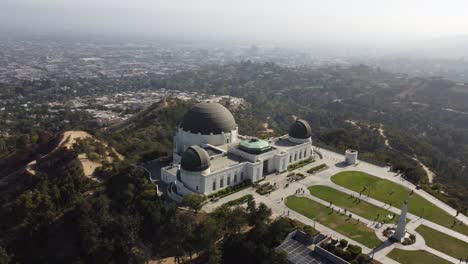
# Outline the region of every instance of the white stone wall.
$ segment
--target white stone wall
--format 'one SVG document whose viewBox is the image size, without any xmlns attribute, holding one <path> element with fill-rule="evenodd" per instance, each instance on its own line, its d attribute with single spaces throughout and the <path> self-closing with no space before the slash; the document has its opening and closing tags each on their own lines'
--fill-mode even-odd
<svg viewBox="0 0 468 264">
<path fill-rule="evenodd" d="M 203 193 L 208 194 L 221 190 L 229 186 L 233 186 L 238 184 L 245 180 L 249 179 L 248 174 L 246 170 L 246 165 L 249 163 L 243 163 L 230 167 L 220 171 L 218 171 L 203 177 L 204 182 Z M 215 183 L 215 189 L 213 189 L 213 183 Z"/>
<path fill-rule="evenodd" d="M 251 163 L 247 163 L 246 169 L 247 175 L 252 182 L 255 182 L 260 180 L 264 178 L 263 173 L 263 161 L 258 161 L 260 162 Z"/>
<path fill-rule="evenodd" d="M 207 170 L 200 172 L 195 172 L 187 171 L 183 169 L 180 169 L 180 172 L 181 180 L 187 189 L 191 190 L 193 192 L 201 193 L 205 193 L 205 177 L 210 174 L 210 169 L 208 168 Z"/>
<path fill-rule="evenodd" d="M 277 153 L 272 160 L 274 165 L 274 170 L 281 172 L 287 170 L 287 166 L 289 165 L 288 160 L 289 154 L 286 152 L 283 153 Z"/>
<path fill-rule="evenodd" d="M 216 134 L 204 135 L 200 133 L 196 134 L 189 132 L 185 131 L 179 127 L 174 138 L 174 142 L 175 146 L 173 151 L 177 153 L 182 153 L 189 147 L 193 145 L 197 145 L 208 144 L 216 146 L 221 145 L 228 143 L 232 143 L 237 142 L 238 130 L 237 128 L 227 133 Z"/>
<path fill-rule="evenodd" d="M 358 152 L 355 150 L 351 150 L 349 149 L 345 151 L 345 162 L 350 165 L 353 165 L 357 163 L 358 161 Z"/>
<path fill-rule="evenodd" d="M 288 140 L 291 142 L 296 143 L 303 143 L 312 142 L 311 138 L 303 139 L 296 138 L 288 136 Z"/>
<path fill-rule="evenodd" d="M 308 142 L 294 147 L 287 150 L 288 152 L 288 165 L 313 157 L 312 142 Z"/>
<path fill-rule="evenodd" d="M 164 168 L 162 168 L 161 171 L 161 180 L 166 183 L 170 183 L 176 181 L 176 175 L 171 174 L 169 171 Z"/>
</svg>

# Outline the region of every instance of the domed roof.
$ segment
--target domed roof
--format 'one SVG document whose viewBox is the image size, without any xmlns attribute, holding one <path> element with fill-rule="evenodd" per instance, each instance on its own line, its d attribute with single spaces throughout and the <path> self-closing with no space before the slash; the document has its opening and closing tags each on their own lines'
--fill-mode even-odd
<svg viewBox="0 0 468 264">
<path fill-rule="evenodd" d="M 296 120 L 293 125 L 291 125 L 289 132 L 289 136 L 295 138 L 301 139 L 305 139 L 310 138 L 312 134 L 311 132 L 311 128 L 308 122 L 304 120 L 300 119 L 296 119 Z"/>
<path fill-rule="evenodd" d="M 181 124 L 181 128 L 185 131 L 189 131 L 192 133 L 199 133 L 207 135 L 212 134 L 220 134 L 223 132 L 229 132 L 235 129 L 237 125 L 233 116 L 229 110 L 220 104 L 215 102 L 201 102 L 194 105 L 185 115 Z"/>
<path fill-rule="evenodd" d="M 198 146 L 195 145 L 190 147 L 182 154 L 181 163 L 182 170 L 183 169 L 189 171 L 196 171 L 196 172 L 205 170 L 210 167 L 210 159 L 208 153 L 202 148 Z"/>
</svg>

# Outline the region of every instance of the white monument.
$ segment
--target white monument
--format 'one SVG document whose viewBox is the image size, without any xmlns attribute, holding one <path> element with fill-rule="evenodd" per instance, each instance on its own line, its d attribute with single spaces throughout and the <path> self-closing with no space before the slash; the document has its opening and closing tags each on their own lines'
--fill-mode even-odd
<svg viewBox="0 0 468 264">
<path fill-rule="evenodd" d="M 351 165 L 355 165 L 358 161 L 358 151 L 351 149 L 347 149 L 345 152 L 345 160 L 346 164 Z"/>
<path fill-rule="evenodd" d="M 397 223 L 397 227 L 394 233 L 391 238 L 397 241 L 401 241 L 400 242 L 405 238 L 406 232 L 406 225 L 407 211 L 408 203 L 406 200 L 403 205 L 403 207 L 401 211 L 401 214 Z"/>
</svg>

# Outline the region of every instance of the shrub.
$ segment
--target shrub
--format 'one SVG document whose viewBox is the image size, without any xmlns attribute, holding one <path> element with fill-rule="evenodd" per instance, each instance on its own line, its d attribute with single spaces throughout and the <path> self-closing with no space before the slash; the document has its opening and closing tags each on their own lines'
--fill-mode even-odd
<svg viewBox="0 0 468 264">
<path fill-rule="evenodd" d="M 247 202 L 251 199 L 253 199 L 253 196 L 250 194 L 243 196 L 234 200 L 227 202 L 226 205 L 230 206 L 234 206 L 246 203 Z"/>
<path fill-rule="evenodd" d="M 411 239 L 407 238 L 405 238 L 402 243 L 404 245 L 408 245 L 412 244 L 412 243 Z"/>
<path fill-rule="evenodd" d="M 249 179 L 238 184 L 233 186 L 229 186 L 215 193 L 208 195 L 208 199 L 209 198 L 213 200 L 216 198 L 222 198 L 228 195 L 239 191 L 247 188 L 252 185 L 252 183 Z"/>
<path fill-rule="evenodd" d="M 358 246 L 354 245 L 349 245 L 347 249 L 347 251 L 349 251 L 353 258 L 357 257 L 358 255 L 362 253 L 362 248 Z"/>
<path fill-rule="evenodd" d="M 344 251 L 340 257 L 344 259 L 345 260 L 349 261 L 353 259 L 353 258 L 350 252 L 348 251 Z"/>
<path fill-rule="evenodd" d="M 289 165 L 288 167 L 288 171 L 294 170 L 304 166 L 308 164 L 313 162 L 314 160 L 312 158 L 308 158 L 308 159 L 303 160 Z"/>
<path fill-rule="evenodd" d="M 270 184 L 271 183 L 265 183 L 258 186 L 258 187 L 256 191 L 258 193 L 261 195 L 265 195 L 275 190 L 276 188 L 275 186 Z"/>
<path fill-rule="evenodd" d="M 336 247 L 335 249 L 335 253 L 334 251 L 335 255 L 336 255 L 342 258 L 345 253 L 344 252 L 346 251 L 339 247 Z"/>
<path fill-rule="evenodd" d="M 339 247 L 344 248 L 348 245 L 348 241 L 344 239 L 341 239 L 339 243 Z"/>
<path fill-rule="evenodd" d="M 327 167 L 329 167 L 325 164 L 321 164 L 321 165 L 316 166 L 308 170 L 307 173 L 313 174 L 314 173 L 318 171 Z"/>
</svg>

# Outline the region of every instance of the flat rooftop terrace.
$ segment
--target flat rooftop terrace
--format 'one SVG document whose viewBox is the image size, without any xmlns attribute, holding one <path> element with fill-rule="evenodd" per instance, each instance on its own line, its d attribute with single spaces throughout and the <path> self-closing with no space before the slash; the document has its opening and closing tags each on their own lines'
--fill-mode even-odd
<svg viewBox="0 0 468 264">
<path fill-rule="evenodd" d="M 244 162 L 248 161 L 242 158 L 231 154 L 227 154 L 227 155 L 215 158 L 211 160 L 210 159 L 211 167 L 211 172 L 216 172 L 232 166 L 237 165 Z"/>
<path fill-rule="evenodd" d="M 294 143 L 289 141 L 287 137 L 283 137 L 285 138 L 280 138 L 276 140 L 273 140 L 271 144 L 274 147 L 280 150 L 286 151 L 288 149 L 292 147 L 293 147 L 303 144 L 301 143 Z"/>
<path fill-rule="evenodd" d="M 212 159 L 210 159 L 210 164 L 211 173 L 215 172 L 237 165 L 241 163 L 248 162 L 248 161 L 240 157 L 231 154 L 227 154 L 227 155 L 216 157 Z M 178 166 L 176 166 L 178 165 L 170 167 L 170 166 L 163 168 L 165 169 L 171 174 L 175 175 L 177 174 Z"/>
</svg>

